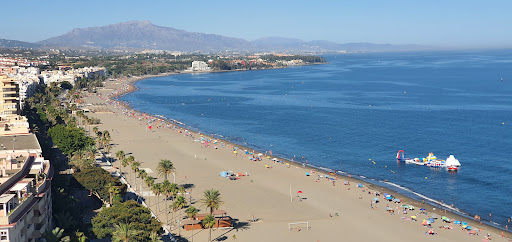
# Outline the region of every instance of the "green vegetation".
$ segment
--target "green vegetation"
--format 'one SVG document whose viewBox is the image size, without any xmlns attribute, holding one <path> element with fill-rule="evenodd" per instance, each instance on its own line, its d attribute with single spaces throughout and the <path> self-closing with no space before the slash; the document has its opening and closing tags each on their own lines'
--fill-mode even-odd
<svg viewBox="0 0 512 242">
<path fill-rule="evenodd" d="M 168 174 L 170 174 L 174 172 L 175 170 L 173 163 L 169 160 L 168 160 L 163 159 L 158 163 L 157 168 L 158 173 L 161 177 L 163 175 L 165 178 L 166 181 L 168 178 Z"/>
<path fill-rule="evenodd" d="M 48 130 L 48 133 L 51 137 L 55 145 L 57 145 L 62 152 L 67 155 L 70 155 L 79 150 L 83 150 L 87 147 L 94 145 L 93 139 L 85 135 L 83 130 L 74 126 L 68 126 L 61 124 L 59 124 L 52 127 Z"/>
<path fill-rule="evenodd" d="M 160 234 L 163 232 L 161 225 L 156 219 L 151 217 L 149 209 L 143 207 L 134 201 L 128 201 L 121 203 L 116 203 L 113 207 L 107 208 L 103 208 L 92 220 L 93 233 L 99 238 L 103 238 L 111 236 L 114 236 L 114 232 L 119 228 L 120 224 L 127 224 L 131 231 L 138 231 L 137 235 L 133 235 L 133 241 L 148 241 L 152 232 Z M 118 227 L 114 226 L 118 225 Z"/>
<path fill-rule="evenodd" d="M 97 193 L 102 199 L 106 201 L 110 201 L 110 199 L 114 199 L 114 192 L 115 187 L 120 191 L 116 194 L 124 194 L 126 191 L 126 185 L 121 183 L 118 178 L 114 177 L 107 171 L 99 167 L 92 166 L 78 172 L 74 173 L 73 176 L 85 189 L 90 190 Z"/>
<path fill-rule="evenodd" d="M 213 215 L 213 211 L 219 208 L 220 205 L 224 203 L 221 199 L 219 190 L 212 189 L 204 190 L 203 197 L 200 201 L 201 202 L 203 206 L 207 207 L 210 211 L 210 215 Z"/>
</svg>

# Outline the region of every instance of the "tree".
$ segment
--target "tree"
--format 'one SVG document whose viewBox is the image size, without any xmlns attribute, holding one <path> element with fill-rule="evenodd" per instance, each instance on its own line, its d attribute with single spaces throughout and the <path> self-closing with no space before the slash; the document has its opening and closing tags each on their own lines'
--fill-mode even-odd
<svg viewBox="0 0 512 242">
<path fill-rule="evenodd" d="M 167 180 L 166 180 L 162 183 L 161 190 L 162 188 L 162 192 L 165 196 L 165 204 L 166 208 L 168 207 L 167 204 L 168 198 L 177 192 L 177 186 L 175 183 L 171 183 Z M 166 221 L 168 224 L 168 211 L 166 214 Z M 173 214 L 174 216 L 174 211 Z"/>
<path fill-rule="evenodd" d="M 191 206 L 187 208 L 186 213 L 189 218 L 193 220 L 197 216 L 198 212 L 198 211 L 195 207 Z M 192 242 L 193 242 L 193 237 L 194 233 L 193 230 L 194 226 L 192 226 L 192 236 L 191 238 Z"/>
<path fill-rule="evenodd" d="M 202 222 L 203 227 L 208 228 L 209 230 L 209 234 L 208 241 L 210 242 L 211 240 L 211 233 L 212 229 L 216 222 L 215 218 L 211 215 L 207 215 L 203 221 Z"/>
<path fill-rule="evenodd" d="M 94 127 L 93 128 L 93 132 L 96 134 L 98 134 L 99 130 L 100 129 L 96 126 Z M 118 152 L 120 152 L 119 150 Z M 117 153 L 116 154 L 117 156 Z"/>
<path fill-rule="evenodd" d="M 119 223 L 121 224 L 115 224 L 115 230 L 112 234 L 112 241 L 117 242 L 129 242 L 134 240 L 137 233 L 137 231 L 133 229 L 131 225 L 129 224 L 123 223 Z"/>
<path fill-rule="evenodd" d="M 131 163 L 131 166 L 132 170 L 134 173 L 135 174 L 139 171 L 140 163 L 136 161 L 135 161 Z M 137 183 L 136 185 L 137 180 L 135 176 L 134 183 L 135 191 L 137 191 L 137 185 Z"/>
<path fill-rule="evenodd" d="M 145 183 L 148 188 L 149 189 L 151 190 L 154 183 L 154 178 L 151 176 L 147 175 L 145 179 L 144 180 Z M 147 205 L 151 206 L 150 204 L 151 200 L 150 202 L 151 197 L 150 199 L 151 196 L 148 196 L 148 202 L 149 204 Z"/>
<path fill-rule="evenodd" d="M 93 233 L 99 238 L 103 238 L 113 236 L 113 234 L 116 230 L 114 225 L 121 223 L 125 223 L 130 225 L 131 229 L 139 232 L 133 237 L 133 241 L 148 241 L 151 232 L 155 232 L 161 234 L 163 231 L 161 227 L 161 223 L 156 219 L 151 216 L 151 212 L 149 209 L 142 206 L 135 201 L 131 200 L 121 203 L 116 203 L 111 207 L 102 209 L 91 221 Z"/>
<path fill-rule="evenodd" d="M 220 205 L 223 204 L 223 201 L 221 200 L 220 193 L 219 191 L 212 188 L 212 189 L 205 190 L 203 194 L 203 198 L 200 201 L 204 206 L 210 209 L 210 215 L 214 216 L 213 215 L 213 211 L 219 208 Z"/>
<path fill-rule="evenodd" d="M 161 193 L 162 189 L 161 188 L 161 183 L 155 183 L 157 184 L 153 184 L 152 188 L 151 186 L 151 190 L 157 197 L 157 215 L 160 211 L 159 210 L 159 197 Z"/>
<path fill-rule="evenodd" d="M 176 211 L 183 208 L 187 205 L 186 199 L 182 196 L 178 196 L 173 203 L 172 208 L 173 206 L 174 211 Z"/>
<path fill-rule="evenodd" d="M 124 194 L 126 190 L 126 185 L 120 182 L 119 178 L 113 176 L 107 171 L 99 167 L 93 167 L 95 166 L 74 173 L 73 176 L 82 186 L 88 190 L 92 190 L 98 193 L 98 194 L 103 200 L 108 201 L 109 199 L 109 191 L 107 187 L 109 183 L 120 188 L 120 193 Z"/>
<path fill-rule="evenodd" d="M 85 147 L 90 146 L 94 144 L 94 142 L 92 138 L 86 136 L 82 129 L 75 127 L 67 127 L 61 124 L 58 124 L 48 130 L 48 133 L 51 137 L 55 145 L 57 145 L 64 154 L 69 155 L 78 150 L 84 149 Z"/>
<path fill-rule="evenodd" d="M 64 230 L 58 227 L 56 227 L 56 228 L 52 230 L 48 230 L 43 234 L 43 238 L 45 238 L 47 242 L 69 242 L 70 240 L 69 236 L 63 237 Z"/>
<path fill-rule="evenodd" d="M 75 226 L 76 224 L 75 220 L 71 214 L 67 211 L 62 211 L 53 215 L 56 222 L 63 231 L 71 228 Z"/>
<path fill-rule="evenodd" d="M 190 206 L 185 210 L 187 211 L 185 211 L 187 215 L 190 219 L 194 219 L 198 212 L 198 211 L 195 207 L 191 206 Z"/>
<path fill-rule="evenodd" d="M 175 170 L 173 163 L 169 160 L 162 159 L 158 164 L 157 169 L 159 175 L 162 176 L 162 175 L 165 176 L 165 180 L 169 179 L 168 178 L 168 174 L 173 173 Z"/>
<path fill-rule="evenodd" d="M 162 240 L 161 241 L 161 236 L 159 236 L 156 232 L 152 232 L 151 231 L 150 236 L 149 238 L 151 242 L 161 242 Z"/>
<path fill-rule="evenodd" d="M 120 193 L 120 191 L 119 187 L 112 185 L 112 183 L 110 183 L 107 185 L 108 193 L 109 191 L 110 202 L 111 206 L 113 204 L 113 200 L 114 196 Z"/>
</svg>

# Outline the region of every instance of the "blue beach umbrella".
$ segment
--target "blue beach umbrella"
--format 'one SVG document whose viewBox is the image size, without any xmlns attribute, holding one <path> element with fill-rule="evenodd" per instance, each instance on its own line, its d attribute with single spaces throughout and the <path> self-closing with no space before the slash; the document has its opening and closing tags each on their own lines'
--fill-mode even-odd
<svg viewBox="0 0 512 242">
<path fill-rule="evenodd" d="M 423 211 L 427 210 L 424 208 L 419 209 L 422 211 Z"/>
<path fill-rule="evenodd" d="M 467 224 L 467 222 L 461 222 L 462 227 L 463 226 L 466 226 Z"/>
<path fill-rule="evenodd" d="M 466 228 L 467 230 L 471 230 L 473 228 L 471 226 L 467 226 Z"/>
<path fill-rule="evenodd" d="M 457 224 L 461 224 L 461 221 L 455 221 L 452 223 Z"/>
</svg>

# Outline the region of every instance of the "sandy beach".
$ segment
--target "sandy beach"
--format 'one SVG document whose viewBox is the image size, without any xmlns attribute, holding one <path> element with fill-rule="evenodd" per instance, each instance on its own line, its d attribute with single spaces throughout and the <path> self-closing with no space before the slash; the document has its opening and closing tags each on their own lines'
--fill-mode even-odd
<svg viewBox="0 0 512 242">
<path fill-rule="evenodd" d="M 157 163 L 162 159 L 172 160 L 176 168 L 176 184 L 191 186 L 190 193 L 184 197 L 192 200 L 194 206 L 206 213 L 206 208 L 197 203 L 205 189 L 214 188 L 220 191 L 224 203 L 220 208 L 240 223 L 238 229 L 226 228 L 213 230 L 212 238 L 232 240 L 234 234 L 238 241 L 482 241 L 489 232 L 493 241 L 511 241 L 502 237 L 500 230 L 479 223 L 471 219 L 462 219 L 468 224 L 481 230 L 478 235 L 469 235 L 460 225 L 443 223 L 441 216 L 462 220 L 451 213 L 446 214 L 438 209 L 434 211 L 431 206 L 424 206 L 399 194 L 395 194 L 404 203 L 413 204 L 416 208 L 404 215 L 399 203 L 387 202 L 382 196 L 383 192 L 393 193 L 366 183 L 362 188 L 357 186 L 358 181 L 337 175 L 334 181 L 327 179 L 325 175 L 309 168 L 294 164 L 275 163 L 264 155 L 262 161 L 252 161 L 242 148 L 235 155 L 232 144 L 220 140 L 207 146 L 201 142 L 201 135 L 193 132 L 189 133 L 181 128 L 158 121 L 152 123 L 152 129 L 148 129 L 146 125 L 148 117 L 137 114 L 120 105 L 104 104 L 108 95 L 114 93 L 118 94 L 127 91 L 132 80 L 108 81 L 105 87 L 99 90 L 97 95 L 91 95 L 84 98 L 85 103 L 90 104 L 90 109 L 99 111 L 88 115 L 102 119 L 98 130 L 107 130 L 111 133 L 113 147 L 111 153 L 121 150 L 134 156 L 149 175 L 157 178 L 156 182 L 162 182 L 156 171 Z M 167 217 L 171 220 L 172 214 L 166 214 L 164 198 L 152 195 L 139 178 L 136 182 L 138 191 L 142 185 L 143 194 L 154 213 L 165 223 Z M 439 218 L 431 225 L 436 235 L 427 235 L 428 228 L 421 225 L 422 221 L 434 214 Z M 229 180 L 218 175 L 222 171 L 231 171 L 248 175 L 236 180 Z M 194 240 L 207 241 L 208 230 L 194 231 Z M 128 173 L 129 167 L 121 168 L 131 185 L 135 185 L 133 173 Z M 181 230 L 181 236 L 191 241 L 192 232 Z M 289 223 L 309 222 L 309 229 L 304 225 L 293 225 L 289 231 Z M 179 234 L 178 227 L 171 227 L 172 234 Z M 371 203 L 379 192 L 379 203 Z M 394 209 L 394 213 L 386 212 L 386 206 Z M 427 215 L 420 213 L 420 208 L 425 208 Z M 453 229 L 440 229 L 445 225 L 451 226 Z M 411 221 L 410 216 L 417 216 L 417 221 Z M 120 162 L 115 161 L 114 166 L 121 167 Z M 184 209 L 176 213 L 183 217 Z M 173 182 L 173 175 L 168 179 Z"/>
</svg>

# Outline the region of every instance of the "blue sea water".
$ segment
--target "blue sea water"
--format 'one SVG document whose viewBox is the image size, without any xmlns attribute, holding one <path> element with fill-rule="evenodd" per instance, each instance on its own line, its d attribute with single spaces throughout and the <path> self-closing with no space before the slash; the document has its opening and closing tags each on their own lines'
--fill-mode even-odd
<svg viewBox="0 0 512 242">
<path fill-rule="evenodd" d="M 236 72 L 177 75 L 147 79 L 136 83 L 138 90 L 120 98 L 137 110 L 178 120 L 204 132 L 218 134 L 262 151 L 272 150 L 274 154 L 289 158 L 296 156 L 300 162 L 304 156 L 310 164 L 339 170 L 380 181 L 388 181 L 447 204 L 452 204 L 463 212 L 490 220 L 504 226 L 512 213 L 512 51 L 496 51 L 397 53 L 326 55 L 328 64 L 296 67 L 284 69 Z M 397 150 L 405 150 L 407 158 L 426 157 L 431 151 L 444 160 L 452 153 L 463 164 L 459 172 L 453 173 L 442 170 L 396 163 Z"/>
</svg>

